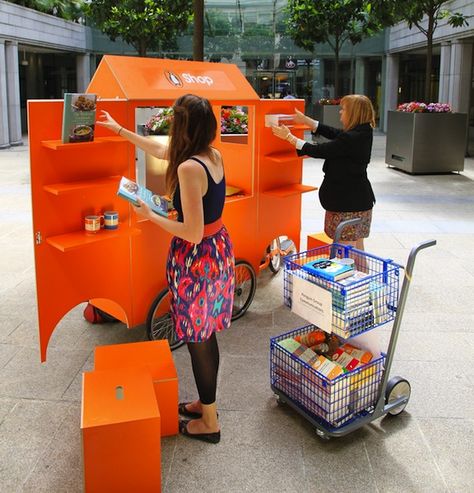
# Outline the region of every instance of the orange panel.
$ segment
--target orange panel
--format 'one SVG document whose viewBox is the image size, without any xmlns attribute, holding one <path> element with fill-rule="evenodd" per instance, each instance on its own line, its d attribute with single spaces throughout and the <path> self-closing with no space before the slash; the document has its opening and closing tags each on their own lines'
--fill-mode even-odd
<svg viewBox="0 0 474 493">
<path fill-rule="evenodd" d="M 175 99 L 186 93 L 192 93 L 213 100 L 233 101 L 238 100 L 252 100 L 257 101 L 259 97 L 240 71 L 236 65 L 186 61 L 140 57 L 132 57 L 104 55 L 86 92 L 99 94 L 103 98 L 123 97 L 129 100 L 137 100 L 152 99 L 156 100 Z"/>
<path fill-rule="evenodd" d="M 29 101 L 28 105 L 33 223 L 33 231 L 41 354 L 41 360 L 45 361 L 48 342 L 54 329 L 63 316 L 76 305 L 92 298 L 104 298 L 110 300 L 123 310 L 123 318 L 132 323 L 132 308 L 130 286 L 130 268 L 129 263 L 131 237 L 139 232 L 132 225 L 129 204 L 116 196 L 116 189 L 120 175 L 129 175 L 134 164 L 134 154 L 129 155 L 132 148 L 124 139 L 105 137 L 105 130 L 97 127 L 96 142 L 77 144 L 60 144 L 63 101 Z M 120 225 L 117 231 L 101 231 L 94 235 L 87 235 L 84 230 L 84 216 L 105 210 L 118 210 L 120 217 Z M 100 101 L 97 106 L 112 111 L 121 121 L 126 119 L 126 106 L 124 101 Z"/>
<path fill-rule="evenodd" d="M 309 250 L 330 244 L 332 244 L 332 239 L 327 236 L 324 232 L 319 232 L 321 233 L 315 233 L 307 236 L 307 250 Z"/>
<path fill-rule="evenodd" d="M 96 347 L 95 351 L 94 368 L 98 370 L 109 370 L 141 367 L 146 368 L 153 382 L 157 402 L 160 410 L 161 420 L 161 436 L 174 435 L 178 433 L 178 378 L 171 352 L 167 341 L 146 342 L 101 346 Z"/>
<path fill-rule="evenodd" d="M 265 126 L 265 114 L 294 114 L 296 108 L 304 112 L 304 100 L 293 100 L 261 100 L 257 108 L 256 118 L 257 134 L 257 149 L 256 153 L 258 182 L 257 183 L 259 202 L 258 206 L 257 249 L 262 253 L 274 238 L 278 236 L 287 236 L 294 241 L 295 245 L 299 249 L 301 222 L 301 193 L 316 190 L 313 184 L 302 185 L 302 158 L 298 157 L 293 146 L 273 135 L 271 128 Z M 292 132 L 299 138 L 303 138 L 305 127 L 297 125 L 291 128 Z"/>
<path fill-rule="evenodd" d="M 155 398 L 154 390 L 149 374 L 141 371 L 113 371 L 83 373 L 81 426 L 84 464 L 84 484 L 86 493 L 128 493 L 134 491 L 154 493 L 161 491 L 160 413 Z"/>
<path fill-rule="evenodd" d="M 129 204 L 115 195 L 120 175 L 136 178 L 134 146 L 102 127 L 96 126 L 95 141 L 90 143 L 64 144 L 60 143 L 63 101 L 28 101 L 33 219 L 41 358 L 45 361 L 48 342 L 55 327 L 64 315 L 79 303 L 89 301 L 109 312 L 131 327 L 144 323 L 153 300 L 166 285 L 165 271 L 170 235 L 148 221 L 138 221 Z M 138 106 L 170 106 L 177 97 L 189 92 L 209 98 L 219 120 L 221 104 L 247 106 L 249 118 L 248 144 L 227 142 L 218 136 L 214 145 L 221 150 L 224 160 L 227 183 L 242 189 L 244 196 L 228 198 L 223 217 L 234 244 L 236 257 L 249 261 L 257 271 L 266 248 L 276 236 L 288 235 L 299 247 L 301 204 L 300 194 L 313 188 L 302 184 L 302 161 L 288 143 L 274 137 L 270 129 L 264 126 L 265 114 L 278 113 L 292 114 L 295 107 L 304 110 L 304 100 L 261 100 L 235 65 L 106 55 L 102 60 L 87 91 L 100 95 L 96 110 L 106 109 L 123 125 L 130 129 L 136 129 L 135 111 Z M 100 231 L 95 237 L 87 236 L 83 230 L 83 216 L 105 210 L 118 210 L 120 217 L 119 230 L 112 232 Z M 303 137 L 304 127 L 298 125 L 292 129 L 299 137 Z"/>
</svg>

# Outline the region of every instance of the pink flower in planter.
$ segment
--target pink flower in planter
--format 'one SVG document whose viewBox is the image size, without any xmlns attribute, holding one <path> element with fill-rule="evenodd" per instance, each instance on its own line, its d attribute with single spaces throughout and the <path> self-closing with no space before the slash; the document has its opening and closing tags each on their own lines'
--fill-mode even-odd
<svg viewBox="0 0 474 493">
<path fill-rule="evenodd" d="M 419 112 L 422 113 L 448 113 L 452 111 L 451 106 L 447 103 L 431 103 L 427 104 L 422 102 L 412 102 L 408 103 L 403 103 L 398 106 L 397 111 L 413 113 Z"/>
</svg>

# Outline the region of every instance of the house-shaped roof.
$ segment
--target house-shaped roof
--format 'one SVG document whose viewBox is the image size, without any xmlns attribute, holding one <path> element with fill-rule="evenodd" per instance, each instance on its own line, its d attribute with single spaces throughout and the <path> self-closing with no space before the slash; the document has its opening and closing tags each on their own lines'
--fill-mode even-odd
<svg viewBox="0 0 474 493">
<path fill-rule="evenodd" d="M 236 65 L 230 64 L 135 57 L 104 55 L 88 87 L 87 92 L 97 94 L 102 98 L 118 98 L 130 100 L 166 100 L 175 99 L 183 94 L 190 93 L 201 96 L 213 101 L 240 102 L 259 99 L 257 94 Z"/>
</svg>

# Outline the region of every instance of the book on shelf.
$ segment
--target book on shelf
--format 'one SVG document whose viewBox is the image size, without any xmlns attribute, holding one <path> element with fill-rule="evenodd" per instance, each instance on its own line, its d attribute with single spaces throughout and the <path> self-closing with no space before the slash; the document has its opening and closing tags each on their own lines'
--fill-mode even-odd
<svg viewBox="0 0 474 493">
<path fill-rule="evenodd" d="M 226 185 L 225 192 L 226 197 L 232 196 L 238 194 L 242 192 L 242 189 L 234 186 Z"/>
<path fill-rule="evenodd" d="M 62 129 L 62 143 L 90 142 L 94 140 L 94 136 L 96 115 L 96 102 L 97 98 L 96 94 L 72 93 L 65 93 L 64 98 Z"/>
<path fill-rule="evenodd" d="M 353 275 L 354 269 L 352 265 L 347 265 L 339 263 L 336 259 L 331 259 L 322 258 L 309 262 L 302 265 L 302 269 L 311 274 L 332 281 L 339 281 Z"/>
<path fill-rule="evenodd" d="M 281 125 L 291 126 L 294 125 L 294 114 L 266 114 L 265 117 L 265 127 L 270 127 L 274 125 L 278 126 Z"/>
<path fill-rule="evenodd" d="M 166 198 L 154 193 L 146 188 L 125 177 L 122 177 L 118 188 L 117 195 L 131 202 L 135 205 L 138 205 L 138 199 L 140 199 L 144 202 L 157 214 L 167 217 L 168 215 L 169 203 Z"/>
</svg>

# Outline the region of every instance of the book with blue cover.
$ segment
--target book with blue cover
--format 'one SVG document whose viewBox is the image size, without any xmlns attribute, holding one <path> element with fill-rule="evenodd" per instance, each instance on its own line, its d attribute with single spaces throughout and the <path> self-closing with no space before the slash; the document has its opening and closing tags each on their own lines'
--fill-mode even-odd
<svg viewBox="0 0 474 493">
<path fill-rule="evenodd" d="M 117 195 L 133 203 L 134 205 L 138 205 L 138 198 L 145 202 L 155 213 L 167 217 L 168 215 L 168 201 L 163 197 L 154 193 L 146 188 L 125 177 L 122 177 L 118 188 Z"/>
<path fill-rule="evenodd" d="M 338 281 L 354 274 L 354 270 L 353 266 L 341 264 L 335 259 L 328 259 L 322 258 L 302 265 L 302 269 L 311 274 L 332 281 Z"/>
</svg>

